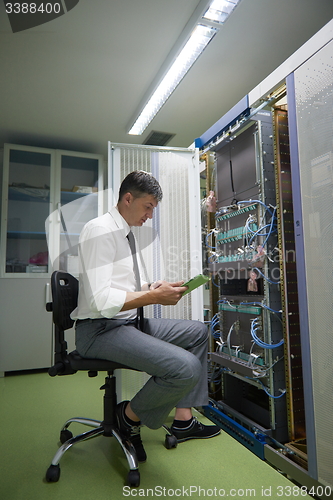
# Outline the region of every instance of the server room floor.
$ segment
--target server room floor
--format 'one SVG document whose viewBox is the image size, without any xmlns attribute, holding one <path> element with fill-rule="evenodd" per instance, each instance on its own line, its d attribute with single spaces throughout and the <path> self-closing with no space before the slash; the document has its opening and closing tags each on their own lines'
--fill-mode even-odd
<svg viewBox="0 0 333 500">
<path fill-rule="evenodd" d="M 168 450 L 164 447 L 165 430 L 161 429 L 154 431 L 143 427 L 142 434 L 148 457 L 147 462 L 140 465 L 141 482 L 139 488 L 132 490 L 126 486 L 127 463 L 116 440 L 101 437 L 81 443 L 67 451 L 61 462 L 61 477 L 58 483 L 46 483 L 45 473 L 57 449 L 60 428 L 67 419 L 78 416 L 101 419 L 102 405 L 102 392 L 98 390 L 104 381 L 104 374 L 99 374 L 97 378 L 88 378 L 84 372 L 71 376 L 50 378 L 46 372 L 25 372 L 0 378 L 0 409 L 1 433 L 0 478 L 0 498 L 7 500 L 58 500 L 66 498 L 73 500 L 117 500 L 128 497 L 166 498 L 170 497 L 191 498 L 217 498 L 225 496 L 236 498 L 289 498 L 295 496 L 309 497 L 304 492 L 296 491 L 297 486 L 267 463 L 260 459 L 223 431 L 220 435 L 209 440 L 194 440 L 179 444 L 176 449 Z M 207 422 L 206 418 L 198 413 L 198 419 Z"/>
</svg>

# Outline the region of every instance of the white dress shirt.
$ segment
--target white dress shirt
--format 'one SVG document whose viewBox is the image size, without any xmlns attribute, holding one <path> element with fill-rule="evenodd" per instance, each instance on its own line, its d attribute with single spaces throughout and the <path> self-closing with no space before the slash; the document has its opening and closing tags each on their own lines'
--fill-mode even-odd
<svg viewBox="0 0 333 500">
<path fill-rule="evenodd" d="M 117 207 L 113 207 L 109 212 L 88 222 L 84 227 L 80 235 L 79 242 L 79 287 L 78 306 L 71 314 L 71 319 L 102 318 L 135 318 L 137 313 L 136 309 L 121 311 L 126 299 L 126 292 L 132 292 L 136 290 L 136 284 L 133 266 L 133 259 L 127 236 L 131 228 L 118 211 Z M 138 261 L 141 276 L 140 258 Z"/>
</svg>

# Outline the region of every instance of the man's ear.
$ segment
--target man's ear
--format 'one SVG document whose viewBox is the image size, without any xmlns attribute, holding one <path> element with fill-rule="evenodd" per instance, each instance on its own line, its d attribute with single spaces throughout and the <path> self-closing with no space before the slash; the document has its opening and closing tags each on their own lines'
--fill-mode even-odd
<svg viewBox="0 0 333 500">
<path fill-rule="evenodd" d="M 133 195 L 129 192 L 128 192 L 123 195 L 123 199 L 127 207 L 128 206 L 129 206 L 133 200 Z"/>
</svg>

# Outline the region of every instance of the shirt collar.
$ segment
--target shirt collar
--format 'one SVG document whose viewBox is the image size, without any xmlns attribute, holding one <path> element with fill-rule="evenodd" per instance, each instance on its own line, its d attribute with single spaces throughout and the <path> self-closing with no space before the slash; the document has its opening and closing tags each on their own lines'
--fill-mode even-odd
<svg viewBox="0 0 333 500">
<path fill-rule="evenodd" d="M 113 218 L 116 224 L 124 233 L 124 238 L 127 237 L 127 236 L 131 229 L 127 222 L 126 221 L 119 212 L 117 207 L 115 206 L 111 208 L 109 212 L 110 214 Z"/>
</svg>

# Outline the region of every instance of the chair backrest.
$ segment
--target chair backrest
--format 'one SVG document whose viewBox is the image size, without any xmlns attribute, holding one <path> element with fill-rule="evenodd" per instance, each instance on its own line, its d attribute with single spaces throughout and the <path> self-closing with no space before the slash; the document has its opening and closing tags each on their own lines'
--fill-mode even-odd
<svg viewBox="0 0 333 500">
<path fill-rule="evenodd" d="M 67 341 L 66 343 L 64 332 L 72 327 L 74 322 L 70 317 L 71 312 L 76 308 L 78 297 L 79 283 L 77 279 L 67 272 L 61 271 L 54 271 L 51 278 L 52 303 L 47 305 L 47 310 L 53 312 L 54 334 L 54 364 L 49 368 L 48 372 L 50 376 L 75 374 L 78 370 L 88 371 L 89 376 L 96 376 L 98 371 L 106 371 L 111 375 L 115 369 L 126 368 L 126 366 L 115 362 L 101 359 L 89 359 L 83 358 L 75 351 L 67 354 Z"/>
<path fill-rule="evenodd" d="M 52 304 L 53 318 L 54 324 L 62 331 L 69 329 L 73 326 L 74 322 L 70 317 L 71 312 L 76 308 L 78 297 L 78 280 L 69 273 L 61 271 L 54 271 L 51 277 Z"/>
</svg>

